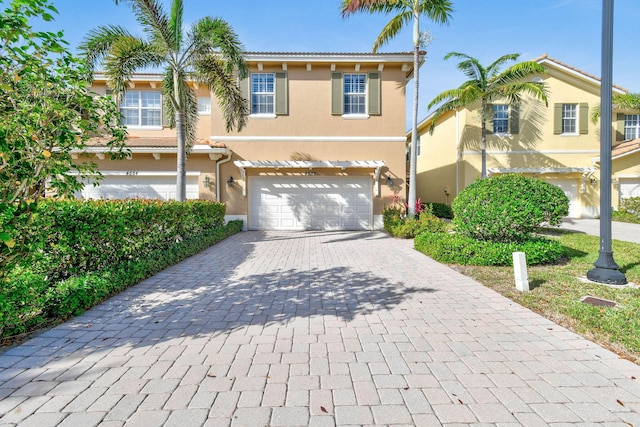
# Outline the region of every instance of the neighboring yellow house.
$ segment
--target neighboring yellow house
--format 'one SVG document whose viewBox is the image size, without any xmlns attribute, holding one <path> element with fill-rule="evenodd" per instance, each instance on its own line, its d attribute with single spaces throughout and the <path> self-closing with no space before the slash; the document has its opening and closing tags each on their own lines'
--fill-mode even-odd
<svg viewBox="0 0 640 427">
<path fill-rule="evenodd" d="M 245 58 L 250 68 L 250 76 L 240 83 L 251 112 L 246 127 L 240 132 L 227 133 L 216 100 L 205 86 L 193 84 L 198 93 L 200 116 L 197 141 L 187 161 L 187 197 L 214 200 L 227 203 L 227 219 L 242 218 L 247 228 L 253 230 L 369 230 L 382 228 L 382 208 L 389 203 L 394 192 L 404 191 L 406 171 L 405 152 L 405 87 L 413 72 L 413 53 L 247 53 Z M 112 161 L 104 156 L 105 147 L 94 145 L 78 156 L 89 155 L 96 162 L 105 178 L 99 187 L 86 186 L 81 196 L 87 198 L 115 198 L 138 197 L 170 199 L 175 197 L 176 163 L 175 131 L 164 126 L 160 88 L 162 76 L 157 74 L 139 74 L 133 79 L 121 105 L 129 133 L 128 145 L 132 154 L 129 160 Z M 106 77 L 98 74 L 93 89 L 98 93 L 107 94 Z"/>
<path fill-rule="evenodd" d="M 569 218 L 591 218 L 599 216 L 600 152 L 599 123 L 595 124 L 591 121 L 591 113 L 600 103 L 600 79 L 545 55 L 534 60 L 546 68 L 548 73 L 531 78 L 545 83 L 549 92 L 549 105 L 526 97 L 519 106 L 511 107 L 497 103 L 493 105 L 494 111 L 493 121 L 487 124 L 487 172 L 489 176 L 506 173 L 520 173 L 541 178 L 561 188 L 570 199 Z M 456 195 L 480 176 L 481 164 L 479 113 L 477 109 L 462 109 L 450 112 L 440 118 L 432 134 L 430 134 L 431 116 L 419 123 L 419 143 L 417 167 L 417 195 L 425 202 L 439 202 L 451 204 Z M 619 198 L 640 194 L 640 145 L 638 141 L 640 125 L 639 115 L 632 112 L 613 112 L 616 123 L 612 123 L 613 143 L 613 204 L 617 207 Z M 614 93 L 626 93 L 625 89 L 613 86 Z"/>
</svg>

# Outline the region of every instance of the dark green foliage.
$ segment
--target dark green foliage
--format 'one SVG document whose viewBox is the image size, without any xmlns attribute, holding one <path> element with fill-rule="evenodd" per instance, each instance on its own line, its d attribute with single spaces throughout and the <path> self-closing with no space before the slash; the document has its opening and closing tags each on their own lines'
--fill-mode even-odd
<svg viewBox="0 0 640 427">
<path fill-rule="evenodd" d="M 12 249 L 3 246 L 0 261 L 3 273 L 0 288 L 0 337 L 34 329 L 44 323 L 77 314 L 112 295 L 240 230 L 242 226 L 241 220 L 224 225 L 225 205 L 203 201 L 171 202 L 140 200 L 110 201 L 58 201 L 45 199 L 36 204 L 18 206 L 11 223 L 20 239 Z"/>
<path fill-rule="evenodd" d="M 440 218 L 449 219 L 453 219 L 453 211 L 450 206 L 443 203 L 435 202 L 424 203 L 426 209 L 429 205 L 433 213 L 436 217 Z"/>
<path fill-rule="evenodd" d="M 403 216 L 403 210 L 396 207 L 385 207 L 383 213 L 384 229 L 390 234 L 395 237 L 406 238 L 413 238 L 422 233 L 428 232 L 432 233 L 443 232 L 446 228 L 446 224 L 433 214 L 430 207 L 418 214 L 416 218 L 408 218 Z"/>
<path fill-rule="evenodd" d="M 424 233 L 415 238 L 414 245 L 415 249 L 439 262 L 451 264 L 486 266 L 513 266 L 512 252 L 525 252 L 528 265 L 533 265 L 551 263 L 557 260 L 563 253 L 562 247 L 558 241 L 541 238 L 534 238 L 521 242 L 501 242 L 479 241 L 459 234 L 441 233 Z"/>
<path fill-rule="evenodd" d="M 525 241 L 543 225 L 559 225 L 563 217 L 568 214 L 569 200 L 560 188 L 539 179 L 526 177 L 519 174 L 505 174 L 476 181 L 460 193 L 455 199 L 452 206 L 454 214 L 453 225 L 458 233 L 481 241 L 508 242 Z"/>
<path fill-rule="evenodd" d="M 614 211 L 612 214 L 612 220 L 640 224 L 640 197 L 633 197 L 631 198 L 622 199 L 619 206 L 618 211 Z"/>
</svg>

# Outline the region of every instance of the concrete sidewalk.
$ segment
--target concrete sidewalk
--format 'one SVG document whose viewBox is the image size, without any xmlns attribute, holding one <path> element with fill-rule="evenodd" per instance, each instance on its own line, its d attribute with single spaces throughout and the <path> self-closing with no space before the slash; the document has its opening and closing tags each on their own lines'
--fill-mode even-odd
<svg viewBox="0 0 640 427">
<path fill-rule="evenodd" d="M 600 236 L 600 219 L 580 219 L 566 218 L 559 228 L 587 234 L 591 235 Z M 636 224 L 612 221 L 611 232 L 612 238 L 617 240 L 640 243 L 640 224 Z"/>
<path fill-rule="evenodd" d="M 0 355 L 0 425 L 38 426 L 222 426 L 491 425 L 577 425 L 640 426 L 640 367 L 531 312 L 461 274 L 414 251 L 411 241 L 393 239 L 376 232 L 349 233 L 305 232 L 296 233 L 244 232 L 232 237 L 126 291 L 82 315 Z"/>
</svg>

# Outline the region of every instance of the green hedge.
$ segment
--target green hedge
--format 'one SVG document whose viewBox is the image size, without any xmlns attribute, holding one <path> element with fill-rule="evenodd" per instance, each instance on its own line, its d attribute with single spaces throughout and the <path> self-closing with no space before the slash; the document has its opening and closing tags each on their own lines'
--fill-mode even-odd
<svg viewBox="0 0 640 427">
<path fill-rule="evenodd" d="M 512 252 L 525 252 L 527 264 L 532 265 L 552 263 L 563 255 L 563 249 L 558 241 L 546 239 L 539 237 L 534 237 L 522 242 L 510 242 L 506 243 L 483 241 L 479 241 L 459 234 L 441 233 L 425 233 L 416 237 L 414 241 L 415 249 L 439 262 L 450 264 L 486 266 L 513 266 Z"/>
<path fill-rule="evenodd" d="M 430 207 L 433 214 L 439 218 L 449 219 L 453 219 L 454 215 L 452 208 L 450 206 L 443 203 L 435 202 L 429 202 L 424 204 L 425 209 Z"/>
<path fill-rule="evenodd" d="M 621 199 L 618 210 L 612 213 L 612 219 L 616 221 L 620 221 L 624 222 L 640 224 L 640 197 L 632 197 L 632 198 Z"/>
<path fill-rule="evenodd" d="M 0 246 L 0 261 L 2 269 L 0 288 L 0 337 L 31 330 L 45 323 L 66 318 L 96 304 L 111 295 L 241 230 L 243 222 L 237 221 L 224 225 L 225 205 L 204 201 L 171 202 L 142 200 L 108 201 L 45 200 L 35 204 L 23 204 L 14 209 L 12 217 L 3 221 L 3 228 L 15 241 L 15 247 Z"/>
<path fill-rule="evenodd" d="M 404 211 L 397 207 L 385 207 L 383 210 L 383 225 L 385 230 L 391 235 L 395 237 L 406 238 L 413 238 L 422 233 L 429 232 L 433 233 L 446 231 L 447 224 L 431 213 L 431 209 L 428 205 L 425 210 L 417 215 L 415 218 L 408 218 L 404 216 Z"/>
</svg>

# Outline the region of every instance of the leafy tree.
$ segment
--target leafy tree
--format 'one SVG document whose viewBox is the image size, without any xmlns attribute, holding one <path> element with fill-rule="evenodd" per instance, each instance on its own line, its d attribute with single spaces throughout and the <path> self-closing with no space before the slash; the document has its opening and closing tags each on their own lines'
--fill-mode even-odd
<svg viewBox="0 0 640 427">
<path fill-rule="evenodd" d="M 640 93 L 627 93 L 623 94 L 616 94 L 612 96 L 613 108 L 615 110 L 629 110 L 640 111 Z M 593 109 L 592 118 L 592 122 L 595 123 L 599 120 L 601 114 L 600 105 L 598 105 Z"/>
<path fill-rule="evenodd" d="M 119 125 L 119 114 L 114 104 L 107 99 L 93 96 L 85 79 L 86 69 L 81 61 L 68 52 L 62 32 L 35 32 L 29 22 L 36 17 L 50 22 L 57 10 L 46 0 L 13 0 L 0 16 L 0 203 L 11 203 L 29 198 L 36 199 L 44 195 L 45 183 L 60 196 L 71 196 L 84 186 L 79 178 L 88 178 L 97 172 L 93 162 L 74 162 L 70 153 L 84 148 L 89 137 L 106 134 L 108 145 L 113 148 L 114 155 L 119 154 L 125 135 L 125 129 Z"/>
<path fill-rule="evenodd" d="M 534 61 L 526 61 L 514 64 L 501 72 L 502 67 L 508 62 L 517 61 L 519 54 L 511 54 L 503 55 L 487 67 L 482 66 L 477 59 L 463 53 L 451 52 L 445 56 L 445 60 L 452 58 L 458 58 L 463 60 L 458 64 L 458 69 L 471 79 L 466 81 L 458 88 L 447 90 L 436 96 L 428 105 L 429 109 L 437 105 L 441 104 L 434 112 L 430 130 L 433 132 L 439 118 L 446 112 L 480 104 L 482 166 L 481 177 L 486 179 L 486 122 L 493 117 L 492 101 L 505 101 L 511 106 L 519 104 L 523 94 L 528 94 L 548 105 L 547 91 L 543 82 L 524 81 L 526 77 L 536 74 L 542 74 L 546 72 L 543 66 Z"/>
<path fill-rule="evenodd" d="M 120 115 L 112 101 L 89 93 L 89 84 L 84 78 L 87 73 L 82 61 L 69 52 L 62 32 L 39 32 L 33 30 L 30 21 L 37 18 L 50 22 L 57 11 L 48 0 L 12 0 L 0 14 L 0 243 L 0 271 L 7 258 L 15 257 L 20 245 L 31 238 L 15 229 L 15 217 L 33 209 L 37 200 L 45 195 L 45 189 L 60 196 L 71 196 L 83 187 L 83 180 L 92 180 L 100 177 L 95 163 L 88 161 L 74 161 L 72 152 L 82 151 L 89 138 L 100 135 L 104 137 L 114 157 L 122 156 L 126 131 L 119 123 Z"/>
<path fill-rule="evenodd" d="M 449 22 L 453 11 L 452 2 L 448 0 L 342 0 L 342 16 L 347 17 L 357 12 L 380 13 L 390 14 L 396 13 L 378 36 L 373 47 L 373 52 L 377 52 L 380 47 L 396 36 L 401 29 L 412 22 L 413 27 L 414 75 L 414 92 L 412 121 L 410 169 L 410 176 L 408 200 L 408 216 L 415 216 L 416 194 L 417 131 L 418 114 L 419 72 L 419 60 L 421 43 L 429 33 L 421 34 L 419 25 L 421 17 L 426 15 L 432 21 L 443 24 Z"/>
<path fill-rule="evenodd" d="M 195 81 L 207 84 L 218 99 L 226 122 L 227 131 L 236 128 L 240 130 L 245 124 L 247 108 L 236 81 L 235 70 L 244 78 L 247 70 L 242 54 L 243 50 L 237 36 L 226 22 L 218 18 L 204 17 L 193 24 L 188 32 L 183 31 L 183 0 L 171 0 L 171 10 L 168 15 L 158 0 L 119 0 L 128 4 L 146 35 L 146 39 L 134 36 L 126 29 L 120 26 L 101 26 L 90 32 L 79 48 L 86 56 L 91 72 L 103 61 L 109 86 L 115 91 L 117 101 L 121 98 L 134 72 L 155 67 L 164 67 L 164 78 L 162 86 L 164 108 L 168 115 L 170 127 L 175 127 L 177 136 L 177 186 L 176 197 L 178 201 L 184 201 L 186 196 L 186 156 L 196 137 L 197 111 L 197 96 L 187 82 Z"/>
</svg>

